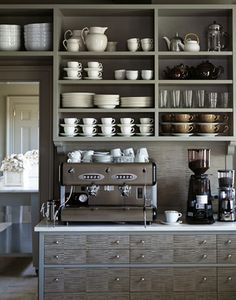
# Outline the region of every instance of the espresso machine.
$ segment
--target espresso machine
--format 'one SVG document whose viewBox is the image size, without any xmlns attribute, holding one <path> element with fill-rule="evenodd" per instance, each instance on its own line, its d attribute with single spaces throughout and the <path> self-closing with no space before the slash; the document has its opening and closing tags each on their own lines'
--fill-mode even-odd
<svg viewBox="0 0 236 300">
<path fill-rule="evenodd" d="M 204 173 L 209 169 L 210 163 L 210 149 L 188 149 L 188 162 L 189 168 L 195 173 L 190 178 L 189 187 L 187 207 L 187 212 L 186 219 L 187 223 L 194 224 L 210 224 L 214 223 L 212 202 L 211 199 L 211 194 L 210 181 L 207 174 Z"/>
<path fill-rule="evenodd" d="M 60 167 L 60 207 L 59 220 L 65 222 L 139 222 L 150 223 L 156 218 L 157 200 L 156 167 L 155 163 L 150 162 L 146 163 L 62 163 Z"/>
<path fill-rule="evenodd" d="M 218 216 L 218 220 L 227 222 L 230 221 L 236 221 L 236 205 L 235 196 L 234 181 L 235 171 L 233 170 L 218 170 L 219 193 L 218 197 L 219 203 Z"/>
</svg>

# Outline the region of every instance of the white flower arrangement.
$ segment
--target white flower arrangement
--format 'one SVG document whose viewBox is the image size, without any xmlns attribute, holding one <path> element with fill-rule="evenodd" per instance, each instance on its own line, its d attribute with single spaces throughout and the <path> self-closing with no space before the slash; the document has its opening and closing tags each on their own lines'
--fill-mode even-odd
<svg viewBox="0 0 236 300">
<path fill-rule="evenodd" d="M 27 161 L 31 164 L 29 165 L 34 165 L 38 164 L 39 160 L 39 151 L 37 150 L 30 150 L 32 151 L 27 151 L 24 155 L 25 159 L 27 159 Z"/>
<path fill-rule="evenodd" d="M 8 156 L 2 161 L 2 164 L 0 170 L 0 171 L 19 172 L 23 172 L 25 168 L 25 158 L 23 154 L 12 154 Z"/>
</svg>

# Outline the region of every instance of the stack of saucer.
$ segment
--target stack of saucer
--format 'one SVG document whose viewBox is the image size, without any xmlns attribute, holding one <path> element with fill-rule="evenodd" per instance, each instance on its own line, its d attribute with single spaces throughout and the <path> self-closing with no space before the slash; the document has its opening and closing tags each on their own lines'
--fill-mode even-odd
<svg viewBox="0 0 236 300">
<path fill-rule="evenodd" d="M 140 120 L 140 124 L 136 124 L 136 125 L 139 129 L 139 133 L 135 133 L 138 135 L 142 136 L 146 136 L 153 135 L 154 129 L 153 124 L 154 120 L 153 118 L 145 117 L 143 118 L 138 119 Z"/>
<path fill-rule="evenodd" d="M 119 95 L 115 94 L 95 94 L 94 97 L 94 105 L 100 108 L 111 109 L 115 108 L 118 104 L 119 106 Z"/>
<path fill-rule="evenodd" d="M 101 63 L 93 61 L 89 62 L 88 63 L 88 67 L 83 69 L 87 72 L 87 77 L 84 78 L 86 79 L 95 80 L 102 79 L 102 73 L 103 67 Z"/>
<path fill-rule="evenodd" d="M 64 123 L 62 124 L 61 122 L 60 126 L 63 128 L 64 132 L 60 133 L 60 135 L 70 137 L 76 136 L 78 133 L 78 127 L 77 129 L 78 124 L 76 123 L 73 124 L 69 123 Z"/>
<path fill-rule="evenodd" d="M 68 61 L 67 63 L 67 67 L 63 68 L 65 69 L 63 70 L 67 72 L 67 76 L 63 78 L 65 79 L 73 80 L 76 79 L 82 79 L 82 72 L 81 74 L 82 68 L 82 64 L 76 61 Z"/>
<path fill-rule="evenodd" d="M 1 24 L 0 27 L 0 50 L 7 51 L 15 51 L 20 49 L 21 45 L 21 41 L 20 30 L 21 30 L 20 25 L 15 25 Z"/>
<path fill-rule="evenodd" d="M 52 46 L 52 24 L 50 23 L 32 23 L 34 24 L 30 24 L 24 25 L 24 34 L 25 46 L 26 50 L 31 51 L 46 51 L 51 50 Z"/>
</svg>

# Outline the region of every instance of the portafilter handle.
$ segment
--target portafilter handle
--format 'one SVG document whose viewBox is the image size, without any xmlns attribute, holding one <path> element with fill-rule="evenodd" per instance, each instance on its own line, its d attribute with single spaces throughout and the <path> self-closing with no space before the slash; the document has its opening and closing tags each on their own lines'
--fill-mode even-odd
<svg viewBox="0 0 236 300">
<path fill-rule="evenodd" d="M 121 186 L 119 186 L 119 190 L 120 190 L 122 196 L 124 197 L 128 197 L 131 189 L 131 186 L 130 186 L 126 184 L 125 184 Z"/>
<path fill-rule="evenodd" d="M 98 191 L 100 188 L 100 186 L 93 184 L 91 186 L 87 186 L 87 188 L 86 188 L 89 195 L 92 196 L 96 196 Z"/>
</svg>

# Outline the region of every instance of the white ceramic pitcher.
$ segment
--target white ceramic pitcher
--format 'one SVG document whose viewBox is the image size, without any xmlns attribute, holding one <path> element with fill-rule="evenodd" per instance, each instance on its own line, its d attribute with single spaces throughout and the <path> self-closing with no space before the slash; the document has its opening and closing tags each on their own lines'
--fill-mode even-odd
<svg viewBox="0 0 236 300">
<path fill-rule="evenodd" d="M 88 50 L 89 51 L 102 52 L 106 50 L 108 40 L 106 35 L 104 34 L 107 29 L 107 27 L 91 27 L 89 28 L 85 27 L 82 31 L 81 36 Z"/>
<path fill-rule="evenodd" d="M 64 34 L 64 40 L 66 41 L 71 38 L 76 39 L 78 40 L 79 46 L 79 51 L 84 51 L 85 49 L 84 37 L 81 35 L 83 34 L 82 30 L 69 30 L 71 29 L 67 30 Z"/>
</svg>

